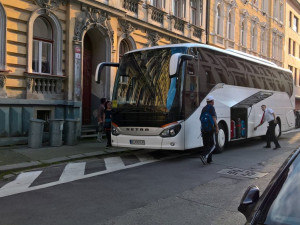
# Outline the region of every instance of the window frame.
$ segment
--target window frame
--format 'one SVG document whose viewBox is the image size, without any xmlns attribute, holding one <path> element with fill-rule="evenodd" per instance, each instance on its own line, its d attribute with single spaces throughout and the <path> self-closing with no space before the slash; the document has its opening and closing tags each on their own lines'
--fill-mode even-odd
<svg viewBox="0 0 300 225">
<path fill-rule="evenodd" d="M 35 73 L 47 75 L 51 75 L 53 70 L 53 46 L 54 42 L 53 37 L 53 29 L 51 23 L 45 17 L 41 16 L 40 16 L 36 18 L 35 23 L 37 19 L 42 18 L 42 20 L 46 20 L 50 27 L 51 31 L 51 39 L 47 39 L 33 36 L 33 42 L 37 42 L 38 44 L 38 71 L 33 71 L 33 73 Z M 49 44 L 51 45 L 50 50 L 50 60 L 49 64 L 50 68 L 49 69 L 49 73 L 46 73 L 42 72 L 42 66 L 43 46 L 44 44 L 48 45 Z M 34 51 L 35 46 L 33 43 L 33 47 L 32 50 Z M 33 28 L 33 32 L 34 34 L 34 30 Z M 33 61 L 32 59 L 32 63 L 33 65 Z"/>
<path fill-rule="evenodd" d="M 198 9 L 197 5 L 197 1 L 195 0 L 190 0 L 190 9 L 191 15 L 190 13 L 191 24 L 195 25 L 199 24 L 197 22 L 197 10 L 198 12 L 197 8 Z M 194 3 L 194 5 L 191 4 Z"/>
<path fill-rule="evenodd" d="M 293 27 L 292 27 L 294 31 L 298 33 L 299 27 L 299 20 L 297 16 L 295 15 L 294 14 L 293 21 Z"/>
<path fill-rule="evenodd" d="M 247 21 L 244 17 L 241 23 L 240 32 L 240 44 L 244 47 L 248 46 L 247 45 Z"/>
<path fill-rule="evenodd" d="M 151 0 L 150 4 L 155 7 L 161 9 L 165 9 L 166 5 L 166 4 L 165 0 Z"/>
<path fill-rule="evenodd" d="M 186 17 L 186 0 L 173 0 L 173 6 L 174 16 L 178 17 L 179 18 L 185 19 Z"/>
<path fill-rule="evenodd" d="M 251 34 L 251 49 L 255 51 L 257 51 L 257 33 L 258 35 L 257 29 L 257 25 L 254 24 L 252 27 Z"/>
<path fill-rule="evenodd" d="M 27 45 L 27 73 L 29 74 L 33 73 L 32 67 L 33 55 L 33 28 L 35 20 L 40 16 L 42 16 L 47 19 L 47 21 L 51 24 L 53 31 L 53 36 L 52 65 L 52 74 L 48 76 L 54 75 L 57 76 L 63 76 L 62 65 L 63 62 L 62 57 L 63 51 L 62 47 L 63 41 L 63 31 L 61 23 L 57 16 L 51 12 L 51 11 L 46 14 L 45 10 L 40 8 L 33 12 L 30 17 L 28 23 L 28 29 L 27 36 L 28 34 L 27 40 L 28 38 Z"/>
<path fill-rule="evenodd" d="M 6 34 L 7 24 L 6 24 L 7 19 L 5 10 L 1 2 L 0 5 L 0 71 L 5 71 L 6 69 Z"/>
</svg>

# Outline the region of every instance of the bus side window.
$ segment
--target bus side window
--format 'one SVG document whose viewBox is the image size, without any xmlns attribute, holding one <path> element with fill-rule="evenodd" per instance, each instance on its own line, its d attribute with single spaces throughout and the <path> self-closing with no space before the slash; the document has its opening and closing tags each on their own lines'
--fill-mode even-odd
<svg viewBox="0 0 300 225">
<path fill-rule="evenodd" d="M 200 89 L 199 80 L 198 61 L 199 60 L 192 60 L 188 62 L 185 77 L 183 96 L 184 111 L 185 117 L 186 118 L 192 114 L 199 105 L 200 104 L 199 99 L 199 87 Z"/>
</svg>

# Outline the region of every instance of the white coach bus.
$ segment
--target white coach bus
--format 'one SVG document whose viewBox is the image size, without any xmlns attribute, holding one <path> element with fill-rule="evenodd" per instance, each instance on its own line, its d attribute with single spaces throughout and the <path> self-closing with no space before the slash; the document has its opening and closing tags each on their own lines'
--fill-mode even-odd
<svg viewBox="0 0 300 225">
<path fill-rule="evenodd" d="M 217 139 L 217 152 L 221 152 L 227 142 L 261 136 L 266 133 L 267 123 L 255 130 L 254 127 L 260 122 L 263 112 L 260 106 L 264 104 L 274 110 L 278 124 L 276 128 L 276 135 L 280 135 L 282 131 L 292 130 L 295 126 L 293 84 L 292 73 L 288 70 L 284 69 L 269 61 L 235 50 L 223 50 L 208 45 L 188 43 L 153 47 L 130 51 L 123 56 L 120 63 L 100 63 L 97 68 L 95 78 L 99 83 L 101 71 L 105 66 L 114 66 L 118 68 L 114 85 L 112 100 L 113 104 L 112 129 L 112 145 L 122 147 L 179 150 L 183 150 L 197 148 L 203 145 L 200 129 L 201 124 L 199 118 L 202 109 L 206 104 L 206 98 L 209 94 L 214 97 L 218 124 L 220 129 Z"/>
</svg>

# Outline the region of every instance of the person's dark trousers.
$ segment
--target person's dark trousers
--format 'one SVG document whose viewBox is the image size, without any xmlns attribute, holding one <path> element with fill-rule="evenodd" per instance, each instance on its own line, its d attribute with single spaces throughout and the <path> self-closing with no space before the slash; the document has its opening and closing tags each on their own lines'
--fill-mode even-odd
<svg viewBox="0 0 300 225">
<path fill-rule="evenodd" d="M 267 145 L 269 147 L 271 143 L 271 141 L 273 141 L 275 145 L 275 147 L 280 147 L 280 146 L 277 139 L 275 135 L 275 131 L 276 123 L 275 125 L 274 121 L 270 121 L 272 122 L 269 122 L 269 125 L 266 133 Z"/>
<path fill-rule="evenodd" d="M 106 130 L 107 144 L 107 146 L 112 146 L 111 143 L 111 130 Z"/>
<path fill-rule="evenodd" d="M 215 132 L 213 131 L 211 132 L 203 132 L 202 135 L 203 140 L 204 150 L 202 153 L 203 156 L 207 156 L 208 154 L 207 161 L 210 162 L 212 161 L 212 154 L 215 148 Z"/>
</svg>

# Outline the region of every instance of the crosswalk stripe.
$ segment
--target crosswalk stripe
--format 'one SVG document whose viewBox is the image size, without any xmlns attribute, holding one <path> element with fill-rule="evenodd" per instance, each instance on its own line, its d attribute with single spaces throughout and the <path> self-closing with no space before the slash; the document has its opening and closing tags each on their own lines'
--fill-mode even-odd
<svg viewBox="0 0 300 225">
<path fill-rule="evenodd" d="M 122 169 L 125 167 L 124 163 L 120 157 L 107 157 L 109 158 L 104 158 L 105 164 L 108 171 L 113 171 L 117 170 Z"/>
<path fill-rule="evenodd" d="M 63 182 L 76 180 L 84 176 L 86 162 L 81 162 L 77 163 L 71 163 L 67 164 L 63 172 L 60 177 L 59 181 Z"/>
<path fill-rule="evenodd" d="M 50 179 L 50 183 L 45 183 L 45 180 L 41 182 L 41 180 L 48 179 L 40 174 L 44 171 L 36 171 L 21 173 L 15 180 L 10 182 L 6 184 L 0 188 L 0 198 L 3 197 L 20 193 L 37 190 L 73 181 L 78 180 L 84 179 L 109 173 L 116 171 L 135 167 L 155 162 L 169 159 L 178 157 L 178 155 L 166 157 L 163 157 L 158 159 L 153 157 L 147 153 L 138 153 L 131 156 L 123 157 L 128 161 L 127 163 L 122 160 L 122 157 L 109 157 L 101 159 L 98 166 L 96 161 L 94 161 L 94 165 L 91 167 L 93 172 L 89 173 L 86 173 L 87 167 L 87 162 L 69 163 L 64 167 L 64 169 L 59 179 L 60 180 Z M 136 163 L 133 162 L 136 160 Z M 135 156 L 137 157 L 135 160 Z"/>
<path fill-rule="evenodd" d="M 30 185 L 42 172 L 43 171 L 33 171 L 31 172 L 27 172 L 19 174 L 15 180 L 3 186 L 0 190 L 0 197 L 7 196 L 5 195 L 10 195 L 15 193 L 22 192 L 25 190 L 27 190 Z"/>
</svg>

